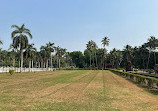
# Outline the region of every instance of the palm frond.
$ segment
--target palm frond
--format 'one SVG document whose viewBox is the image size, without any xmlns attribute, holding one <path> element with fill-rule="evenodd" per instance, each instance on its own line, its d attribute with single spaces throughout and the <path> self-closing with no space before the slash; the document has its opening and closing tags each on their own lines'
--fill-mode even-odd
<svg viewBox="0 0 158 111">
<path fill-rule="evenodd" d="M 0 44 L 4 44 L 3 43 L 0 39 Z"/>
<path fill-rule="evenodd" d="M 30 32 L 30 30 L 25 28 L 24 31 L 25 32 Z"/>
<path fill-rule="evenodd" d="M 16 25 L 12 25 L 11 28 L 16 28 L 18 31 L 20 28 L 20 27 Z"/>
<path fill-rule="evenodd" d="M 21 29 L 24 30 L 25 28 L 25 24 L 22 24 Z"/>
<path fill-rule="evenodd" d="M 29 32 L 23 32 L 26 34 L 32 39 L 32 34 Z"/>
<path fill-rule="evenodd" d="M 20 33 L 20 31 L 18 30 L 16 30 L 11 33 L 12 40 L 14 38 L 16 34 Z"/>
</svg>

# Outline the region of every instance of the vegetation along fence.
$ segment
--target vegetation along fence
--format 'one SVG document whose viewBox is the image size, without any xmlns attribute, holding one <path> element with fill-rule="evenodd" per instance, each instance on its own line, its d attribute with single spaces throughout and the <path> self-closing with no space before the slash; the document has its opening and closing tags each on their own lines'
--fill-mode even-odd
<svg viewBox="0 0 158 111">
<path fill-rule="evenodd" d="M 53 71 L 57 69 L 55 68 L 24 68 L 23 67 L 22 72 L 29 72 L 42 71 Z M 14 72 L 20 72 L 20 68 L 14 67 L 0 67 L 0 73 L 5 73 L 10 71 L 8 70 L 14 70 Z"/>
<path fill-rule="evenodd" d="M 122 72 L 121 71 L 114 69 L 109 69 L 110 71 L 118 75 L 126 78 L 138 83 L 142 85 L 147 86 L 150 88 L 158 88 L 158 79 L 153 77 L 149 77 L 141 75 L 133 74 L 134 73 Z"/>
</svg>

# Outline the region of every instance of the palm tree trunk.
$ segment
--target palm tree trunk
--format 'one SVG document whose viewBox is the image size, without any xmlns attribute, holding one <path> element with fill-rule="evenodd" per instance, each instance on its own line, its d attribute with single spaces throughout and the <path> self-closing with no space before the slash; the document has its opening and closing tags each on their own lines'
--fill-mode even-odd
<svg viewBox="0 0 158 111">
<path fill-rule="evenodd" d="M 90 70 L 91 68 L 91 51 L 90 53 Z"/>
<path fill-rule="evenodd" d="M 48 71 L 48 60 L 47 58 L 46 64 L 46 68 Z"/>
<path fill-rule="evenodd" d="M 57 58 L 57 69 L 58 67 L 58 56 Z"/>
<path fill-rule="evenodd" d="M 29 61 L 29 72 L 31 72 L 31 58 Z"/>
<path fill-rule="evenodd" d="M 42 62 L 38 61 L 38 67 L 41 68 L 40 63 Z"/>
<path fill-rule="evenodd" d="M 59 60 L 59 69 L 60 67 L 60 58 Z"/>
<path fill-rule="evenodd" d="M 93 67 L 95 63 L 94 62 L 94 52 L 92 53 L 93 55 Z"/>
<path fill-rule="evenodd" d="M 32 69 L 34 67 L 33 64 L 33 59 L 32 62 Z"/>
<path fill-rule="evenodd" d="M 20 50 L 21 54 L 21 65 L 20 72 L 22 72 L 23 68 L 23 52 L 24 51 Z"/>
<path fill-rule="evenodd" d="M 37 68 L 37 66 L 38 62 L 36 60 L 36 64 L 35 68 Z"/>
<path fill-rule="evenodd" d="M 43 67 L 44 69 L 45 67 L 45 62 L 44 60 Z"/>
<path fill-rule="evenodd" d="M 19 61 L 19 69 L 20 67 L 20 59 Z"/>
<path fill-rule="evenodd" d="M 103 62 L 102 60 L 103 64 L 102 63 L 103 67 L 102 65 L 102 71 L 104 68 L 104 51 L 103 53 Z"/>
<path fill-rule="evenodd" d="M 13 55 L 13 68 L 15 65 L 15 55 Z"/>
<path fill-rule="evenodd" d="M 98 65 L 97 61 L 96 50 L 95 53 L 96 65 L 96 66 L 98 70 Z"/>
<path fill-rule="evenodd" d="M 52 54 L 51 57 L 51 61 L 50 59 L 51 65 L 51 69 L 52 67 Z"/>
<path fill-rule="evenodd" d="M 41 66 L 43 69 L 43 58 L 41 62 Z"/>
</svg>

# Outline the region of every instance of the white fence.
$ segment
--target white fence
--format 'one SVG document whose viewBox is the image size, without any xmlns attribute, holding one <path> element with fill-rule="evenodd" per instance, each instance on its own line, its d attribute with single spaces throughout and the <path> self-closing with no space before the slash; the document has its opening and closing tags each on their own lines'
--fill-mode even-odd
<svg viewBox="0 0 158 111">
<path fill-rule="evenodd" d="M 23 67 L 22 72 L 29 72 L 42 71 L 52 71 L 57 69 L 55 68 L 24 68 Z M 10 71 L 8 70 L 14 70 L 14 72 L 20 72 L 20 68 L 14 67 L 0 67 L 0 73 L 6 73 Z"/>
</svg>

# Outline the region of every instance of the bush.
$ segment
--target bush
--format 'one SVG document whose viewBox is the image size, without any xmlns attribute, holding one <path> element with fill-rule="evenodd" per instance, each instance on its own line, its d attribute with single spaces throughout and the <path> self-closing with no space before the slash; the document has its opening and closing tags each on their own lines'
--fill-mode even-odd
<svg viewBox="0 0 158 111">
<path fill-rule="evenodd" d="M 64 68 L 66 69 L 62 69 L 65 70 L 98 70 L 95 68 Z"/>
<path fill-rule="evenodd" d="M 109 69 L 110 71 L 118 75 L 129 79 L 143 85 L 147 86 L 151 88 L 153 87 L 158 88 L 158 79 L 156 78 L 146 76 L 142 75 L 135 74 L 126 72 L 122 72 L 118 70 L 114 69 Z"/>
<path fill-rule="evenodd" d="M 10 75 L 12 75 L 14 72 L 14 70 L 9 70 Z"/>
</svg>

